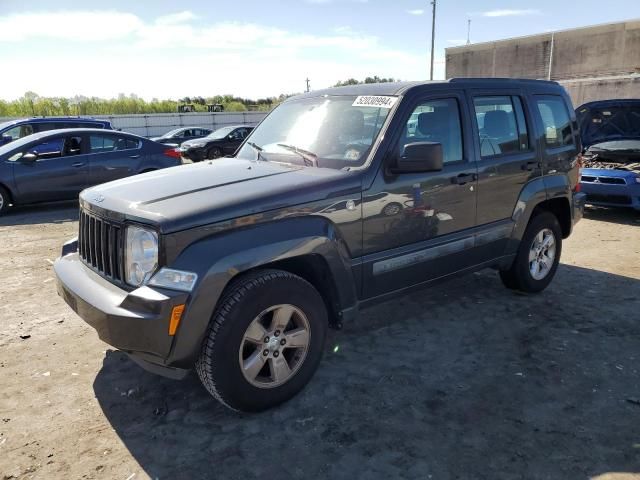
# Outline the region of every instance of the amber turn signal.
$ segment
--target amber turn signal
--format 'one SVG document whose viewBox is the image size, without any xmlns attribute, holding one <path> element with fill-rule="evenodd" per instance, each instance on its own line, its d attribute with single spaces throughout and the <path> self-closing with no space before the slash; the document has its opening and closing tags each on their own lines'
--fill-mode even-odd
<svg viewBox="0 0 640 480">
<path fill-rule="evenodd" d="M 169 329 L 169 335 L 171 336 L 175 335 L 176 332 L 179 325 L 185 308 L 185 304 L 181 304 L 173 307 L 170 320 Z"/>
</svg>

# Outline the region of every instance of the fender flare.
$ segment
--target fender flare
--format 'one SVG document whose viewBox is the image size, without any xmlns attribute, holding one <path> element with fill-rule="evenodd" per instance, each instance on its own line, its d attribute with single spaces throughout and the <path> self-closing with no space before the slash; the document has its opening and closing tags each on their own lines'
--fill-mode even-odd
<svg viewBox="0 0 640 480">
<path fill-rule="evenodd" d="M 356 305 L 358 300 L 349 256 L 345 245 L 332 223 L 321 217 L 298 217 L 298 218 L 262 224 L 209 236 L 194 242 L 182 251 L 170 267 L 198 273 L 198 282 L 189 300 L 181 326 L 175 337 L 167 362 L 171 366 L 190 368 L 196 360 L 213 313 L 227 285 L 240 274 L 284 260 L 288 260 L 315 254 L 324 260 L 335 284 L 339 308 L 348 309 Z"/>
<path fill-rule="evenodd" d="M 523 237 L 527 227 L 535 209 L 543 203 L 547 201 L 559 198 L 567 199 L 569 207 L 571 206 L 571 188 L 568 179 L 565 175 L 548 175 L 550 176 L 539 177 L 527 184 L 521 192 L 512 215 L 514 226 L 509 244 L 507 248 L 507 254 L 515 254 Z"/>
</svg>

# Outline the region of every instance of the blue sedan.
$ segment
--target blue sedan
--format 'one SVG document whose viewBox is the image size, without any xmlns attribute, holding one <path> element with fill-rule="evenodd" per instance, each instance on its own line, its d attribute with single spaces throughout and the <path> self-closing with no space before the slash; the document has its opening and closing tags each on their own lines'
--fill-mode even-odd
<svg viewBox="0 0 640 480">
<path fill-rule="evenodd" d="M 179 153 L 173 148 L 127 133 L 94 129 L 67 129 L 50 131 L 25 137 L 0 147 L 0 215 L 11 205 L 18 205 L 78 198 L 79 192 L 87 187 L 142 173 L 179 165 L 181 161 Z"/>
</svg>

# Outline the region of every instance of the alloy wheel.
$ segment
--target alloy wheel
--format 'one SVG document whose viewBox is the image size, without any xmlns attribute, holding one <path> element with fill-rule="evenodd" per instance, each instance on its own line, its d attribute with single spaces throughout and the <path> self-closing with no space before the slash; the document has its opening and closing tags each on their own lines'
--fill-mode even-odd
<svg viewBox="0 0 640 480">
<path fill-rule="evenodd" d="M 290 304 L 274 305 L 260 313 L 250 324 L 245 332 L 239 350 L 239 359 L 241 370 L 246 380 L 252 385 L 259 388 L 273 388 L 284 384 L 295 375 L 304 362 L 310 343 L 310 329 L 308 319 L 300 309 Z"/>
</svg>

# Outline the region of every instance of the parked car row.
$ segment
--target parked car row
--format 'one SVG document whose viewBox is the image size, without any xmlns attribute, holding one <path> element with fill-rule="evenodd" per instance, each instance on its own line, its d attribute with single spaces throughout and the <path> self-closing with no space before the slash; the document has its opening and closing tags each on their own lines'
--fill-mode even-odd
<svg viewBox="0 0 640 480">
<path fill-rule="evenodd" d="M 20 119 L 0 124 L 0 215 L 10 206 L 77 198 L 79 192 L 88 187 L 137 174 L 179 165 L 184 157 L 194 161 L 217 158 L 234 153 L 253 127 L 238 125 L 214 130 L 197 127 L 184 127 L 170 131 L 161 137 L 147 139 L 133 134 L 114 131 L 110 122 L 90 118 L 70 117 Z"/>
</svg>

